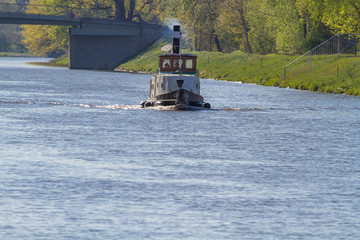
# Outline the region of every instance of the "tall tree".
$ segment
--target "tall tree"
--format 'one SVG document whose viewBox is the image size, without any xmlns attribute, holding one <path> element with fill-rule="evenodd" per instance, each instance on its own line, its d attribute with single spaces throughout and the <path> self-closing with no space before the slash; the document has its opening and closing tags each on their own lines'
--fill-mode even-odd
<svg viewBox="0 0 360 240">
<path fill-rule="evenodd" d="M 245 47 L 245 51 L 251 54 L 253 52 L 250 41 L 249 34 L 250 30 L 249 17 L 249 0 L 225 0 L 222 4 L 222 16 L 226 19 L 225 21 L 228 25 L 227 27 L 232 31 L 238 35 L 243 37 Z M 225 27 L 227 26 L 222 26 Z"/>
<path fill-rule="evenodd" d="M 360 34 L 360 2 L 357 0 L 344 0 L 340 1 L 336 0 L 324 0 L 324 11 L 322 20 L 324 23 L 326 25 L 332 29 L 334 33 L 348 34 L 349 33 Z"/>
<path fill-rule="evenodd" d="M 178 15 L 179 19 L 185 26 L 185 28 L 190 35 L 191 39 L 193 42 L 196 50 L 205 50 L 210 51 L 214 49 L 221 52 L 220 40 L 216 31 L 217 20 L 219 15 L 220 0 L 205 0 L 201 1 L 183 0 L 183 8 L 181 14 Z"/>
<path fill-rule="evenodd" d="M 250 41 L 255 52 L 263 54 L 272 53 L 276 51 L 276 35 L 277 27 L 275 23 L 277 22 L 277 17 L 275 11 L 276 2 L 272 2 L 267 0 L 252 0 L 247 7 L 249 8 L 248 15 L 250 28 L 249 35 Z"/>
<path fill-rule="evenodd" d="M 277 29 L 276 42 L 277 48 L 280 53 L 290 54 L 302 52 L 305 41 L 303 29 L 298 12 L 296 6 L 296 0 L 279 0 L 275 8 L 277 19 L 276 23 Z"/>
</svg>

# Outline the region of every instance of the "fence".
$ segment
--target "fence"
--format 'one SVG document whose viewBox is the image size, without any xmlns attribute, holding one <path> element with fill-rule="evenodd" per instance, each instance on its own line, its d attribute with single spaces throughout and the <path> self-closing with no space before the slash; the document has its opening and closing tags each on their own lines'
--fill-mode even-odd
<svg viewBox="0 0 360 240">
<path fill-rule="evenodd" d="M 360 35 L 336 35 L 307 52 L 284 67 L 284 80 L 290 80 L 300 75 L 305 73 L 310 72 L 330 62 L 335 60 L 340 57 L 347 56 L 355 56 L 359 55 L 359 46 L 358 40 Z"/>
<path fill-rule="evenodd" d="M 98 18 L 105 19 L 114 18 L 115 9 L 114 11 L 111 7 L 105 6 L 98 4 L 98 0 L 94 1 L 94 2 L 92 7 L 83 8 L 63 6 L 39 5 L 34 4 L 0 3 L 0 12 L 13 13 L 34 14 L 49 15 L 62 16 L 67 15 L 72 12 L 76 17 L 85 18 Z"/>
</svg>

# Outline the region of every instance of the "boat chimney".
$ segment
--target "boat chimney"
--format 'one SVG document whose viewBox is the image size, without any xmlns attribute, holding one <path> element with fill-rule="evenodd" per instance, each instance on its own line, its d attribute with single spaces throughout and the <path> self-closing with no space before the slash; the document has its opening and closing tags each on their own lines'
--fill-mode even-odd
<svg viewBox="0 0 360 240">
<path fill-rule="evenodd" d="M 173 28 L 173 54 L 180 54 L 180 40 L 181 34 L 180 29 L 180 25 L 174 25 Z"/>
</svg>

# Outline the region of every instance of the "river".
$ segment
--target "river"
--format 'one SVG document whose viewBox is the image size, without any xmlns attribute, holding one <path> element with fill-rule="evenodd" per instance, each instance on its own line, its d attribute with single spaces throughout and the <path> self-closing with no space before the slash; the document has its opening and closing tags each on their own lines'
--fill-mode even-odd
<svg viewBox="0 0 360 240">
<path fill-rule="evenodd" d="M 202 95 L 212 106 L 212 110 L 194 111 L 165 111 L 139 108 L 138 104 L 147 97 L 150 75 L 76 70 L 28 65 L 26 61 L 45 61 L 49 59 L 0 58 L 0 239 L 235 239 L 360 239 L 360 97 L 325 94 L 212 80 L 201 80 Z"/>
</svg>

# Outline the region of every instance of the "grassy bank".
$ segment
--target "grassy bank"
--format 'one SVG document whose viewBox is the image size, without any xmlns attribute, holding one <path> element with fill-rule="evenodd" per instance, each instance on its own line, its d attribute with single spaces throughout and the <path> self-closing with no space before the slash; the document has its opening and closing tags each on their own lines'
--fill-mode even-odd
<svg viewBox="0 0 360 240">
<path fill-rule="evenodd" d="M 68 56 L 69 55 L 65 54 L 63 55 L 58 58 L 52 60 L 48 63 L 51 64 L 53 66 L 55 66 L 68 67 L 69 61 Z"/>
<path fill-rule="evenodd" d="M 58 58 L 52 60 L 48 62 L 30 62 L 29 64 L 46 66 L 50 66 L 67 67 L 68 65 L 68 57 L 66 53 L 65 55 L 63 55 Z M 0 52 L 0 57 L 23 57 L 36 58 L 39 56 L 35 56 L 25 53 L 20 53 L 4 52 Z"/>
<path fill-rule="evenodd" d="M 0 52 L 0 57 L 35 57 L 31 55 L 26 53 L 22 53 L 8 52 Z"/>
<path fill-rule="evenodd" d="M 45 66 L 54 67 L 67 67 L 68 65 L 68 57 L 65 53 L 65 55 L 63 55 L 58 58 L 52 60 L 48 62 L 30 62 L 29 64 Z"/>
<path fill-rule="evenodd" d="M 293 79 L 285 81 L 283 77 L 284 66 L 299 56 L 278 55 L 274 54 L 264 55 L 248 54 L 238 51 L 231 53 L 197 52 L 189 52 L 198 55 L 198 69 L 202 78 L 208 78 L 232 81 L 240 81 L 246 83 L 252 83 L 269 86 L 289 87 L 291 88 L 321 92 L 345 94 L 360 96 L 360 57 L 353 57 L 339 58 L 310 73 L 307 73 Z M 135 58 L 119 66 L 116 70 L 140 72 L 155 73 L 158 67 L 158 55 L 162 53 L 158 48 L 153 47 Z"/>
</svg>

